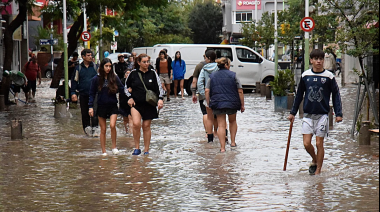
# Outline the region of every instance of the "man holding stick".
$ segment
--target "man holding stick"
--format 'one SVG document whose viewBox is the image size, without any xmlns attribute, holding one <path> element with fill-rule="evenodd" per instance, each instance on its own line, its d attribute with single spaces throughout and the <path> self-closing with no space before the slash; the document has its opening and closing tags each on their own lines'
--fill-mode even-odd
<svg viewBox="0 0 380 212">
<path fill-rule="evenodd" d="M 292 123 L 299 108 L 300 103 L 304 98 L 303 110 L 304 108 L 304 116 L 302 126 L 303 142 L 306 150 L 312 158 L 312 162 L 309 168 L 309 172 L 311 175 L 320 174 L 324 158 L 324 148 L 323 144 L 325 136 L 328 136 L 329 123 L 328 118 L 328 114 L 330 109 L 329 102 L 331 94 L 335 113 L 336 113 L 336 122 L 342 122 L 342 106 L 339 89 L 337 83 L 333 74 L 323 68 L 324 58 L 325 55 L 323 51 L 319 49 L 314 49 L 310 54 L 310 61 L 313 67 L 303 73 L 298 87 L 296 97 L 292 109 L 288 118 Z M 317 155 L 311 142 L 313 135 L 316 135 L 316 139 Z"/>
</svg>

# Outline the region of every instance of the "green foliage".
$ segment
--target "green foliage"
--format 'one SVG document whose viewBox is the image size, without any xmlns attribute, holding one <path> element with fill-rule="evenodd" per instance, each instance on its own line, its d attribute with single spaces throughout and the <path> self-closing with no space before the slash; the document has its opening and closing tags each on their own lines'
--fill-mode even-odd
<svg viewBox="0 0 380 212">
<path fill-rule="evenodd" d="M 258 22 L 258 27 L 257 25 L 258 34 L 259 34 L 261 38 L 258 42 L 263 49 L 268 50 L 273 43 L 274 45 L 274 17 L 272 13 L 272 15 L 268 12 L 264 12 L 262 15 L 261 21 L 260 19 Z"/>
<path fill-rule="evenodd" d="M 239 40 L 242 44 L 243 45 L 250 47 L 259 47 L 257 46 L 255 41 L 259 41 L 260 39 L 259 33 L 258 33 L 255 21 L 251 21 L 253 22 L 243 23 L 242 24 L 241 31 L 243 38 Z"/>
<path fill-rule="evenodd" d="M 278 16 L 278 23 L 279 25 L 284 24 L 289 24 L 289 28 L 285 27 L 285 32 L 283 35 L 279 29 L 278 36 L 279 42 L 280 42 L 286 45 L 293 45 L 294 37 L 298 36 L 302 34 L 302 31 L 299 24 L 302 19 L 300 15 L 296 15 L 299 11 L 300 10 L 296 7 L 289 7 L 289 8 L 283 11 L 279 11 Z"/>
<path fill-rule="evenodd" d="M 339 23 L 336 33 L 336 39 L 343 53 L 356 57 L 360 60 L 372 54 L 376 55 L 380 52 L 378 48 L 379 42 L 379 28 L 373 25 L 379 21 L 379 1 L 375 0 L 347 0 L 343 1 L 333 0 L 326 0 L 326 10 L 329 10 L 336 18 Z"/>
<path fill-rule="evenodd" d="M 41 48 L 39 40 L 42 39 L 50 39 L 50 35 L 52 32 L 50 29 L 51 28 L 44 28 L 40 26 L 37 26 L 37 35 L 34 35 L 33 38 L 35 39 L 35 43 L 34 44 L 40 48 Z M 57 32 L 57 28 L 53 28 L 53 36 L 54 39 L 58 39 L 58 45 L 55 45 L 54 47 L 54 51 L 63 51 L 64 46 L 62 34 L 58 34 Z M 50 49 L 50 45 L 42 45 L 48 49 Z"/>
<path fill-rule="evenodd" d="M 188 18 L 188 24 L 193 33 L 192 36 L 193 41 L 198 44 L 203 43 L 209 43 L 214 44 L 222 42 L 219 36 L 221 32 L 223 24 L 223 19 L 222 10 L 219 4 L 209 2 L 201 4 L 201 3 L 196 4 L 191 11 Z"/>
<path fill-rule="evenodd" d="M 289 93 L 293 93 L 294 91 L 295 82 L 294 79 L 294 75 L 290 69 L 285 69 L 287 70 L 279 70 L 274 79 L 271 83 L 270 81 L 271 88 L 273 92 L 273 95 L 278 96 L 286 96 L 288 92 Z"/>
<path fill-rule="evenodd" d="M 140 7 L 138 11 L 134 14 L 125 14 L 121 17 L 121 21 L 118 22 L 115 28 L 119 30 L 120 35 L 117 39 L 119 48 L 130 50 L 134 47 L 143 46 L 152 46 L 158 43 L 192 43 L 191 39 L 188 36 L 191 32 L 186 23 L 186 17 L 183 15 L 185 8 L 176 2 L 169 2 L 167 5 L 155 8 L 149 7 Z"/>
</svg>

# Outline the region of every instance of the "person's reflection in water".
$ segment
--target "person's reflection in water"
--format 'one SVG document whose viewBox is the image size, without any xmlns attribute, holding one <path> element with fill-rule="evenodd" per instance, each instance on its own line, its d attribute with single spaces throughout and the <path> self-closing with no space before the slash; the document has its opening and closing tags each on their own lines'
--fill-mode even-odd
<svg viewBox="0 0 380 212">
<path fill-rule="evenodd" d="M 132 158 L 132 162 L 128 168 L 126 176 L 126 180 L 131 187 L 129 190 L 132 192 L 136 192 L 136 196 L 138 196 L 142 192 L 146 193 L 154 191 L 153 188 L 153 183 L 149 183 L 154 175 L 154 170 L 148 166 L 152 159 L 148 157 L 138 158 L 134 157 L 136 158 Z"/>
<path fill-rule="evenodd" d="M 305 203 L 303 204 L 306 211 L 321 211 L 319 212 L 328 211 L 332 211 L 332 208 L 327 207 L 325 204 L 325 199 L 324 182 L 316 182 L 313 185 L 311 181 L 309 185 L 305 187 Z"/>
<path fill-rule="evenodd" d="M 220 154 L 211 154 L 209 151 L 197 153 L 205 158 L 208 162 L 205 162 L 206 166 L 202 166 L 199 170 L 200 174 L 208 175 L 204 179 L 206 189 L 212 192 L 214 197 L 217 197 L 221 200 L 231 202 L 241 199 L 241 195 L 239 192 L 239 184 L 242 183 L 238 181 L 241 177 L 234 169 L 235 163 L 236 161 L 235 152 L 231 152 Z M 233 204 L 229 204 L 223 205 L 223 208 L 219 208 L 216 203 L 215 205 L 216 209 L 230 210 L 237 209 Z M 210 151 L 214 151 L 211 148 Z"/>
</svg>

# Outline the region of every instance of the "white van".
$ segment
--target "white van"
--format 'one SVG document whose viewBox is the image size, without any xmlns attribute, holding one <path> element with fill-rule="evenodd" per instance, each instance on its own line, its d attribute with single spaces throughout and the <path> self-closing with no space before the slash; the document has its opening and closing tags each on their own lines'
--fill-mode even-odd
<svg viewBox="0 0 380 212">
<path fill-rule="evenodd" d="M 136 52 L 137 57 L 138 55 L 143 53 L 149 55 L 151 57 L 153 56 L 153 52 L 154 48 L 152 47 L 136 47 L 138 48 L 134 48 L 132 51 L 132 52 Z"/>
<path fill-rule="evenodd" d="M 155 68 L 155 60 L 158 56 L 160 50 L 164 49 L 168 49 L 168 55 L 174 60 L 175 51 L 180 51 L 182 59 L 186 62 L 185 87 L 187 93 L 191 96 L 191 90 L 192 76 L 196 65 L 200 62 L 204 60 L 203 57 L 206 49 L 214 49 L 218 58 L 223 57 L 228 57 L 231 61 L 231 71 L 236 72 L 237 76 L 240 80 L 243 87 L 246 91 L 251 92 L 255 87 L 257 82 L 268 83 L 274 79 L 275 73 L 275 63 L 264 58 L 258 53 L 248 47 L 239 45 L 229 45 L 207 44 L 158 44 L 152 47 L 141 47 L 133 49 L 133 53 L 145 48 L 147 52 L 149 48 L 153 48 L 152 53 L 147 55 L 151 56 L 151 63 Z"/>
</svg>

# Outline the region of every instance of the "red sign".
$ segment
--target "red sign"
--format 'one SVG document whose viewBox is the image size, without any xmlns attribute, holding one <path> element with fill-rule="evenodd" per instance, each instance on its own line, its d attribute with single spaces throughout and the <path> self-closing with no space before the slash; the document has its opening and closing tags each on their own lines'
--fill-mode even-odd
<svg viewBox="0 0 380 212">
<path fill-rule="evenodd" d="M 255 10 L 256 3 L 257 1 L 257 7 L 258 5 L 257 9 L 260 10 L 261 8 L 261 0 L 237 0 L 236 3 L 236 9 L 239 10 Z"/>
<path fill-rule="evenodd" d="M 309 32 L 313 30 L 315 26 L 315 21 L 310 17 L 305 17 L 301 20 L 300 25 L 302 30 L 306 32 Z"/>
<path fill-rule="evenodd" d="M 91 34 L 87 31 L 83 31 L 81 35 L 81 37 L 82 41 L 86 42 L 90 40 L 91 38 Z"/>
<path fill-rule="evenodd" d="M 106 11 L 106 15 L 110 16 L 114 16 L 118 14 L 117 12 L 111 9 L 108 9 L 107 7 Z"/>
</svg>

